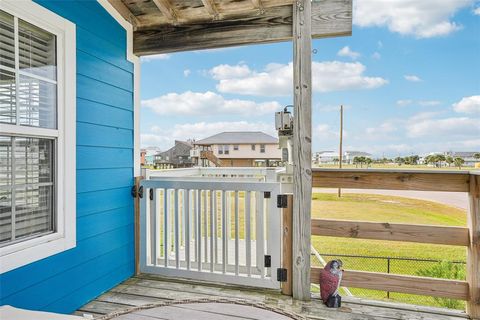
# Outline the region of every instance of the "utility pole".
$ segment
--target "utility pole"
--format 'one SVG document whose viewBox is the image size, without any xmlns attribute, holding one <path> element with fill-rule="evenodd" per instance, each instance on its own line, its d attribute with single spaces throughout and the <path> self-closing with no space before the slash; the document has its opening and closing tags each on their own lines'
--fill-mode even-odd
<svg viewBox="0 0 480 320">
<path fill-rule="evenodd" d="M 342 166 L 342 161 L 343 149 L 342 151 L 343 145 L 343 105 L 341 105 L 340 108 L 340 133 L 339 138 L 340 136 L 339 149 L 339 167 L 341 170 Z M 338 197 L 341 197 L 341 188 L 338 188 Z"/>
</svg>

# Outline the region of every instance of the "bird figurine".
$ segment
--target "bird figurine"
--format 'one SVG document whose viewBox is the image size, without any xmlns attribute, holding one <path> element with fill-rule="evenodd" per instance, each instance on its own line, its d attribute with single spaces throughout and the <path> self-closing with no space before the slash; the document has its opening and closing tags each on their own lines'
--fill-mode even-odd
<svg viewBox="0 0 480 320">
<path fill-rule="evenodd" d="M 341 260 L 332 260 L 327 263 L 320 273 L 320 286 L 321 298 L 328 307 L 337 308 L 341 307 L 341 297 L 338 292 L 339 292 L 340 284 L 342 278 L 343 272 L 342 268 L 343 264 Z"/>
</svg>

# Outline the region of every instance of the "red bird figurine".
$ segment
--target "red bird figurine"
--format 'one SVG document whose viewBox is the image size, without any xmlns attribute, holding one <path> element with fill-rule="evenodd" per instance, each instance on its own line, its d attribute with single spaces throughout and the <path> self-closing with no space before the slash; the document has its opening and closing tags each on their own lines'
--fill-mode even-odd
<svg viewBox="0 0 480 320">
<path fill-rule="evenodd" d="M 320 273 L 320 286 L 321 298 L 326 305 L 329 306 L 333 303 L 332 307 L 339 307 L 340 296 L 338 295 L 338 291 L 340 287 L 340 283 L 342 278 L 343 270 L 341 269 L 343 264 L 341 260 L 333 260 L 328 262 L 324 268 Z M 334 301 L 338 299 L 338 303 L 334 303 L 337 301 Z"/>
</svg>

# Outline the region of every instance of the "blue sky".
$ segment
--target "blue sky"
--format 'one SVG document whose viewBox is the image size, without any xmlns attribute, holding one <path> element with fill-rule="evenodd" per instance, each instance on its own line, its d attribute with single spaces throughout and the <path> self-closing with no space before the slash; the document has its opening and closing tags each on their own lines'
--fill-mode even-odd
<svg viewBox="0 0 480 320">
<path fill-rule="evenodd" d="M 440 151 L 480 151 L 480 2 L 472 0 L 382 0 L 356 0 L 354 4 L 353 36 L 347 37 L 313 40 L 313 56 L 313 151 L 336 150 L 338 143 L 339 119 L 339 105 L 345 105 L 344 145 L 346 149 L 367 151 L 379 156 L 395 156 Z M 163 149 L 169 148 L 175 139 L 202 138 L 223 131 L 260 130 L 275 135 L 273 126 L 274 112 L 293 102 L 291 93 L 292 59 L 292 43 L 281 43 L 160 55 L 142 58 L 142 83 L 141 136 L 142 146 L 157 146 Z"/>
</svg>

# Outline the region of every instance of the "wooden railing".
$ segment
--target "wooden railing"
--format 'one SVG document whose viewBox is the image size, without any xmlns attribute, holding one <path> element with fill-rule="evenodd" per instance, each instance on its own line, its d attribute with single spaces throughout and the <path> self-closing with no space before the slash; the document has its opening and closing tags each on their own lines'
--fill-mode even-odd
<svg viewBox="0 0 480 320">
<path fill-rule="evenodd" d="M 480 231 L 480 172 L 454 171 L 425 171 L 357 169 L 353 170 L 327 169 L 314 169 L 312 173 L 312 187 L 370 189 L 464 192 L 469 193 L 468 227 L 450 227 L 426 225 L 403 224 L 317 219 L 312 219 L 311 235 L 393 241 L 398 241 L 463 246 L 467 247 L 467 281 L 442 279 L 361 271 L 345 270 L 342 282 L 343 286 L 439 297 L 458 299 L 467 301 L 467 313 L 474 319 L 480 319 L 480 259 L 479 255 L 480 245 L 479 241 Z M 318 284 L 320 268 L 313 267 L 311 271 L 311 282 Z"/>
</svg>

